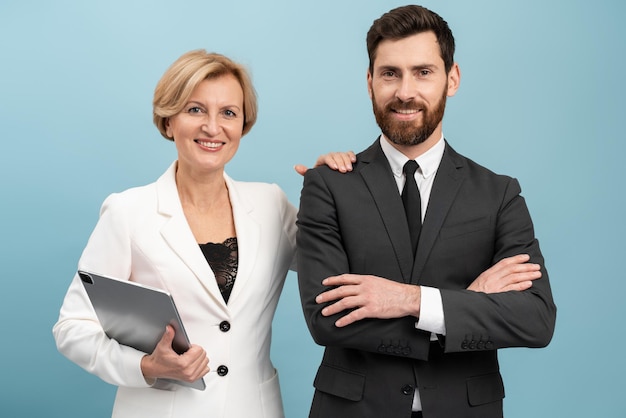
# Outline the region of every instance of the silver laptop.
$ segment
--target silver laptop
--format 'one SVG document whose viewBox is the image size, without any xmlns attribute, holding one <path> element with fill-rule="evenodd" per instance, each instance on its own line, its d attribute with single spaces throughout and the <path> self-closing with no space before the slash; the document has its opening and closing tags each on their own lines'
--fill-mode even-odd
<svg viewBox="0 0 626 418">
<path fill-rule="evenodd" d="M 78 270 L 79 275 L 105 333 L 111 338 L 116 340 L 121 344 L 135 348 L 146 353 L 152 353 L 164 333 L 166 325 L 171 325 L 176 333 L 171 347 L 180 355 L 189 349 L 190 343 L 171 295 L 166 291 L 132 282 L 106 277 L 89 272 Z M 166 379 L 158 379 L 169 382 L 204 390 L 206 386 L 202 378 L 192 383 Z"/>
</svg>

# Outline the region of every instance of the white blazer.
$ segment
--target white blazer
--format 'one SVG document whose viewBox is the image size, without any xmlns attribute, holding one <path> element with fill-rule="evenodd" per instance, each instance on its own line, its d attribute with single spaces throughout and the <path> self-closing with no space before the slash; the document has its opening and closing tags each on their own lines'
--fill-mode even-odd
<svg viewBox="0 0 626 418">
<path fill-rule="evenodd" d="M 103 204 L 98 222 L 79 261 L 79 269 L 166 289 L 173 295 L 191 342 L 203 347 L 208 354 L 210 371 L 205 377 L 207 387 L 204 392 L 173 384 L 171 390 L 154 389 L 144 379 L 139 367 L 143 353 L 108 338 L 99 324 L 79 278 L 75 276 L 67 292 L 53 331 L 59 351 L 83 368 L 110 383 L 119 386 L 113 410 L 113 417 L 205 417 L 242 418 L 257 417 L 272 418 L 284 416 L 277 373 L 270 360 L 271 324 L 286 274 L 295 257 L 296 210 L 279 187 L 274 184 L 235 182 L 225 174 L 237 233 L 239 259 L 237 276 L 228 304 L 224 302 L 213 273 L 201 251 L 184 216 L 175 182 L 176 161 L 155 183 L 110 195 Z M 226 366 L 229 372 L 223 376 L 217 374 L 218 366 Z M 228 331 L 220 331 L 220 324 L 225 321 L 231 325 Z"/>
</svg>

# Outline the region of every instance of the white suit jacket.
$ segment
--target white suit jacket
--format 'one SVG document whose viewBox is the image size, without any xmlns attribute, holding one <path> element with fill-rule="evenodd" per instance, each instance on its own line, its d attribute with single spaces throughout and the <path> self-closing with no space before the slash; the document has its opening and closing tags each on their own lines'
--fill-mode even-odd
<svg viewBox="0 0 626 418">
<path fill-rule="evenodd" d="M 66 295 L 53 331 L 59 351 L 77 364 L 111 384 L 119 386 L 113 410 L 113 417 L 208 417 L 241 418 L 258 417 L 274 418 L 284 416 L 277 374 L 270 359 L 271 323 L 287 271 L 295 257 L 296 210 L 278 186 L 272 184 L 237 182 L 225 175 L 231 201 L 237 234 L 239 257 L 238 274 L 227 306 L 223 300 L 213 273 L 194 238 L 184 215 L 175 183 L 176 162 L 154 183 L 109 196 L 103 204 L 98 222 L 79 261 L 79 269 L 166 289 L 172 294 L 191 342 L 203 347 L 208 354 L 211 371 L 205 377 L 207 387 L 204 392 L 174 384 L 170 390 L 155 389 L 146 382 L 140 370 L 140 363 L 143 353 L 108 338 L 99 324 L 79 278 L 75 276 Z M 216 369 L 222 365 L 228 368 L 226 376 L 219 376 Z M 229 331 L 221 331 L 219 325 L 225 321 L 231 325 Z"/>
</svg>

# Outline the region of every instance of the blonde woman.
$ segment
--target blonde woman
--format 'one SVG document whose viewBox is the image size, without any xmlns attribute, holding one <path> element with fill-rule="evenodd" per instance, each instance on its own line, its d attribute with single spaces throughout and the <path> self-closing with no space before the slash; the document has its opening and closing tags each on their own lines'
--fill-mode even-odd
<svg viewBox="0 0 626 418">
<path fill-rule="evenodd" d="M 271 323 L 286 274 L 294 259 L 296 209 L 277 185 L 234 181 L 225 172 L 225 166 L 235 155 L 241 139 L 254 125 L 258 113 L 255 92 L 245 69 L 224 56 L 199 50 L 183 54 L 165 73 L 155 89 L 153 108 L 154 121 L 161 134 L 176 145 L 177 159 L 156 182 L 109 196 L 102 205 L 100 218 L 79 261 L 78 269 L 165 289 L 172 293 L 193 346 L 180 356 L 170 348 L 174 332 L 169 326 L 153 353 L 143 353 L 107 337 L 97 319 L 78 276 L 71 282 L 53 331 L 59 351 L 86 370 L 119 387 L 113 409 L 113 417 L 279 417 L 284 416 L 277 373 L 270 359 Z M 208 387 L 201 391 L 178 385 L 170 385 L 161 391 L 160 378 L 194 381 L 203 376 Z M 340 167 L 351 164 L 352 153 L 335 153 L 320 157 L 317 162 Z"/>
</svg>

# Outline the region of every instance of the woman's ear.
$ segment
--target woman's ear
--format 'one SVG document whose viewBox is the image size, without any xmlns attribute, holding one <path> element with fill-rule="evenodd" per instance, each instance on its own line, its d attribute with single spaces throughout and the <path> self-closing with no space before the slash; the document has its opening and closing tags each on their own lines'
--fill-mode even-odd
<svg viewBox="0 0 626 418">
<path fill-rule="evenodd" d="M 172 131 L 170 125 L 170 119 L 168 118 L 166 118 L 164 124 L 165 128 L 165 132 L 168 137 L 173 140 L 173 135 L 171 131 Z"/>
</svg>

